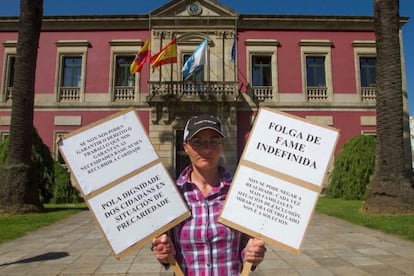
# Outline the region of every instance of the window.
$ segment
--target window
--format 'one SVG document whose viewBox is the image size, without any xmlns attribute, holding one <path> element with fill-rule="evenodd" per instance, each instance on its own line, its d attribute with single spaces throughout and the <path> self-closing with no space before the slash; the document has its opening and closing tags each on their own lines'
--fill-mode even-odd
<svg viewBox="0 0 414 276">
<path fill-rule="evenodd" d="M 325 87 L 326 85 L 325 74 L 325 58 L 322 56 L 307 56 L 306 59 L 306 66 L 307 86 L 310 87 Z"/>
<path fill-rule="evenodd" d="M 57 49 L 56 82 L 56 102 L 83 102 L 85 98 L 84 91 L 86 68 L 87 52 L 90 44 L 87 40 L 64 40 L 56 42 Z"/>
<path fill-rule="evenodd" d="M 140 40 L 123 40 L 113 40 L 109 41 L 111 53 L 110 58 L 110 73 L 109 78 L 110 84 L 108 93 L 110 94 L 111 101 L 121 103 L 129 104 L 133 102 L 145 101 L 145 97 L 141 97 L 139 81 L 141 73 L 133 74 L 130 73 L 130 67 L 137 53 L 144 44 L 144 41 Z"/>
<path fill-rule="evenodd" d="M 134 56 L 123 56 L 119 55 L 121 56 L 116 56 L 115 80 L 115 86 L 120 87 L 133 87 L 135 84 L 135 74 L 131 74 L 130 71 L 130 66 L 134 59 Z"/>
<path fill-rule="evenodd" d="M 260 101 L 278 101 L 280 96 L 278 93 L 278 79 L 277 54 L 279 43 L 277 40 L 273 39 L 245 39 L 247 67 L 246 70 L 248 73 L 247 93 L 254 99 Z"/>
<path fill-rule="evenodd" d="M 76 56 L 70 56 L 68 57 L 63 57 L 62 76 L 62 87 L 80 87 L 81 74 L 82 68 L 82 57 Z"/>
<path fill-rule="evenodd" d="M 271 56 L 252 55 L 252 60 L 251 62 L 252 66 L 252 85 L 255 86 L 272 86 L 272 79 L 271 60 Z"/>
<path fill-rule="evenodd" d="M 15 55 L 9 55 L 7 59 L 6 79 L 5 100 L 6 101 L 12 98 L 12 94 L 14 85 L 14 79 L 15 63 L 16 59 Z"/>
<path fill-rule="evenodd" d="M 60 164 L 64 165 L 66 164 L 64 159 L 62 155 L 60 153 L 58 149 L 58 142 L 62 139 L 64 135 L 68 133 L 67 131 L 57 131 L 59 132 L 55 132 L 54 137 L 54 144 L 55 160 L 59 162 Z"/>
<path fill-rule="evenodd" d="M 9 137 L 10 133 L 8 132 L 0 132 L 0 143 L 2 142 Z"/>
<path fill-rule="evenodd" d="M 3 68 L 1 68 L 4 73 L 1 81 L 2 85 L 0 89 L 0 97 L 1 95 L 0 101 L 5 102 L 11 99 L 14 85 L 14 71 L 16 59 L 16 51 L 17 41 L 4 41 L 3 43 L 4 49 L 4 53 Z"/>
<path fill-rule="evenodd" d="M 356 40 L 358 41 L 353 41 L 354 52 L 355 72 L 356 84 L 356 88 L 359 93 L 361 102 L 365 103 L 374 104 L 376 103 L 376 45 L 375 41 L 365 40 L 367 41 L 361 40 L 362 41 Z"/>
<path fill-rule="evenodd" d="M 303 88 L 305 99 L 309 102 L 327 102 L 333 99 L 333 84 L 332 75 L 331 54 L 332 42 L 328 40 L 309 40 L 305 39 L 300 41 L 299 44 L 301 48 L 302 80 Z"/>
<path fill-rule="evenodd" d="M 360 57 L 360 77 L 361 87 L 375 87 L 376 85 L 376 58 L 374 57 Z"/>
</svg>

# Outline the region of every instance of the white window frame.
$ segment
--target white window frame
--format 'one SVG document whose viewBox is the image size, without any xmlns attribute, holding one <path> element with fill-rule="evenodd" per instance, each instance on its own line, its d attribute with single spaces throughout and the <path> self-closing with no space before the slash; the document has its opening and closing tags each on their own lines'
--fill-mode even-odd
<svg viewBox="0 0 414 276">
<path fill-rule="evenodd" d="M 354 50 L 354 62 L 355 70 L 356 90 L 359 95 L 360 95 L 361 101 L 370 101 L 375 103 L 375 98 L 377 98 L 373 96 L 369 99 L 364 100 L 364 96 L 362 92 L 361 81 L 360 62 L 360 58 L 367 57 L 376 57 L 376 44 L 374 40 L 357 40 L 352 43 Z"/>
<path fill-rule="evenodd" d="M 6 41 L 3 43 L 4 49 L 3 68 L 2 73 L 2 77 L 1 98 L 1 102 L 5 102 L 9 100 L 8 91 L 8 83 L 10 75 L 9 68 L 10 58 L 14 56 L 15 57 L 16 57 L 16 53 L 17 41 Z"/>
<path fill-rule="evenodd" d="M 54 131 L 53 142 L 54 147 L 53 149 L 54 155 L 53 155 L 55 160 L 57 161 L 62 165 L 66 165 L 65 163 L 61 163 L 59 161 L 59 157 L 58 142 L 60 141 L 60 137 L 65 135 L 71 131 L 60 130 L 56 130 Z M 63 157 L 62 158 L 63 160 Z"/>
<path fill-rule="evenodd" d="M 63 61 L 64 57 L 73 56 L 80 56 L 82 59 L 81 75 L 79 87 L 80 88 L 79 95 L 79 102 L 85 102 L 85 86 L 86 70 L 87 54 L 90 43 L 86 40 L 62 40 L 56 42 L 57 49 L 57 53 L 55 77 L 55 90 L 56 102 L 60 102 L 60 90 L 62 81 L 63 67 Z"/>
<path fill-rule="evenodd" d="M 114 94 L 115 90 L 115 80 L 116 64 L 116 60 L 117 56 L 129 56 L 127 55 L 135 56 L 141 49 L 145 42 L 141 40 L 112 40 L 109 42 L 110 46 L 110 60 L 109 81 L 109 85 L 108 92 L 111 98 L 111 101 L 116 101 Z M 141 101 L 140 81 L 140 73 L 135 73 L 135 80 L 133 101 L 137 102 Z"/>
<path fill-rule="evenodd" d="M 331 56 L 331 50 L 333 43 L 328 40 L 302 40 L 299 42 L 301 54 L 302 80 L 303 94 L 306 100 L 308 98 L 307 79 L 306 62 L 306 58 L 310 56 L 321 56 L 325 58 L 325 69 L 326 93 L 326 101 L 332 101 L 333 95 L 332 65 Z"/>
<path fill-rule="evenodd" d="M 4 140 L 5 139 L 10 136 L 10 132 L 6 131 L 2 131 L 1 133 L 0 131 L 0 142 L 1 144 Z"/>
<path fill-rule="evenodd" d="M 248 39 L 245 41 L 246 51 L 246 70 L 248 77 L 248 81 L 251 86 L 252 82 L 252 56 L 271 56 L 271 79 L 272 87 L 271 85 L 272 93 L 272 101 L 279 101 L 278 78 L 278 64 L 277 60 L 278 52 L 278 47 L 280 44 L 277 40 L 273 39 Z"/>
</svg>

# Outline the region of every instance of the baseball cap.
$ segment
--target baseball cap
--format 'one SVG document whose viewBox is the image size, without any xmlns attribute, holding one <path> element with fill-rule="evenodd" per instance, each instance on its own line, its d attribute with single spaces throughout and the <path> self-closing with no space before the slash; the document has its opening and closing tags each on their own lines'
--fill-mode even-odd
<svg viewBox="0 0 414 276">
<path fill-rule="evenodd" d="M 215 131 L 223 137 L 224 137 L 222 125 L 221 121 L 217 118 L 211 115 L 204 114 L 202 115 L 192 116 L 187 122 L 184 130 L 184 134 L 183 137 L 184 141 L 187 141 L 193 138 L 196 134 L 202 130 L 207 129 L 211 129 Z"/>
</svg>

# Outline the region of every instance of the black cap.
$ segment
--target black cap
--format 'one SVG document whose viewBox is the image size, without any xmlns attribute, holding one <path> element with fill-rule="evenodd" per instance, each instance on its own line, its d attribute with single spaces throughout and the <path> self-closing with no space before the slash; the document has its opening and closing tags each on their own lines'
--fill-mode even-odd
<svg viewBox="0 0 414 276">
<path fill-rule="evenodd" d="M 196 134 L 202 130 L 207 129 L 211 129 L 215 131 L 223 137 L 224 137 L 222 125 L 221 121 L 217 118 L 211 115 L 200 115 L 196 116 L 192 116 L 187 122 L 184 130 L 184 134 L 183 137 L 184 141 L 187 141 L 194 137 Z"/>
</svg>

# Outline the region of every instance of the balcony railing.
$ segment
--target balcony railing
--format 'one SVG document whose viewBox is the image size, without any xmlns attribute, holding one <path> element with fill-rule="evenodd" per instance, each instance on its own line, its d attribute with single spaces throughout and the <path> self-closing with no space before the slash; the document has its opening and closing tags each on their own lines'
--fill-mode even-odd
<svg viewBox="0 0 414 276">
<path fill-rule="evenodd" d="M 159 82 L 149 82 L 149 90 L 150 96 L 149 101 L 160 101 L 171 98 L 186 100 L 194 100 L 199 101 L 207 98 L 211 99 L 213 98 L 220 101 L 234 101 L 238 94 L 238 82 L 221 82 L 213 81 L 207 82 L 171 81 L 161 81 Z"/>
<path fill-rule="evenodd" d="M 80 101 L 80 88 L 78 87 L 60 87 L 59 90 L 59 101 L 62 102 L 73 102 Z"/>
<path fill-rule="evenodd" d="M 308 86 L 307 89 L 307 100 L 310 102 L 325 102 L 328 100 L 327 87 L 312 87 Z"/>
<path fill-rule="evenodd" d="M 273 87 L 271 86 L 253 86 L 249 88 L 249 92 L 250 96 L 257 100 L 262 101 L 268 100 L 272 100 L 273 98 Z"/>
<path fill-rule="evenodd" d="M 375 103 L 376 101 L 376 88 L 375 86 L 373 87 L 361 87 L 361 101 L 364 103 Z"/>
<path fill-rule="evenodd" d="M 113 92 L 113 101 L 134 101 L 135 97 L 135 87 L 131 86 L 115 86 Z"/>
</svg>

